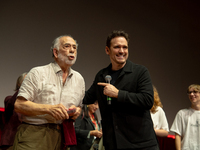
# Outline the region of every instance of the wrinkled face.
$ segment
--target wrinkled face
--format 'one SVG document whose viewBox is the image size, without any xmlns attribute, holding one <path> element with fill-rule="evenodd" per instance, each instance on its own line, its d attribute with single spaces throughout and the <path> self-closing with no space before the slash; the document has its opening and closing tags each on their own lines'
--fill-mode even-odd
<svg viewBox="0 0 200 150">
<path fill-rule="evenodd" d="M 95 111 L 99 108 L 98 103 L 99 102 L 96 102 L 93 104 L 88 105 L 88 110 L 91 114 L 95 113 Z"/>
<path fill-rule="evenodd" d="M 188 92 L 188 95 L 190 100 L 192 104 L 196 104 L 194 103 L 200 102 L 200 94 L 198 90 L 192 87 L 191 87 Z"/>
<path fill-rule="evenodd" d="M 112 39 L 110 44 L 110 48 L 108 47 L 106 47 L 106 52 L 110 57 L 110 58 L 112 65 L 122 65 L 122 67 L 125 65 L 126 61 L 128 58 L 128 45 L 127 40 L 123 37 L 116 37 Z"/>
<path fill-rule="evenodd" d="M 61 62 L 71 66 L 72 65 L 75 63 L 77 56 L 77 48 L 75 40 L 73 38 L 66 36 L 61 38 L 60 39 L 60 43 L 59 50 L 57 50 L 57 55 L 55 55 L 55 56 L 59 62 Z"/>
</svg>

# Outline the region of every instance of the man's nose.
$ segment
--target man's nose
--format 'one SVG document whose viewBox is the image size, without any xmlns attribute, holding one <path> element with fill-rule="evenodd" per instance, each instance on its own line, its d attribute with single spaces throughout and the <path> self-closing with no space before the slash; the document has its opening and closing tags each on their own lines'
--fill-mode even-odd
<svg viewBox="0 0 200 150">
<path fill-rule="evenodd" d="M 74 53 L 76 49 L 72 46 L 70 48 L 70 53 Z"/>
<path fill-rule="evenodd" d="M 124 52 L 124 51 L 123 47 L 120 47 L 119 50 L 119 52 Z"/>
</svg>

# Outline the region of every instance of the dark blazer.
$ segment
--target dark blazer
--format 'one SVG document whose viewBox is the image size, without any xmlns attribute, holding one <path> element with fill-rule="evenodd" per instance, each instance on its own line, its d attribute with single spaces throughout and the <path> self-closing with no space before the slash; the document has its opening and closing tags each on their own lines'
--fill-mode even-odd
<svg viewBox="0 0 200 150">
<path fill-rule="evenodd" d="M 103 138 L 103 142 L 106 150 L 107 148 L 112 150 L 117 149 L 134 149 L 139 148 L 139 149 L 158 145 L 152 122 L 150 114 L 150 110 L 153 105 L 153 90 L 151 81 L 149 73 L 147 69 L 143 66 L 135 64 L 130 61 L 128 59 L 121 72 L 118 77 L 114 85 L 118 90 L 119 88 L 118 98 L 112 98 L 111 105 L 107 105 L 107 97 L 103 93 L 103 86 L 98 86 L 97 83 L 100 82 L 105 82 L 105 76 L 109 74 L 112 66 L 112 64 L 98 72 L 92 85 L 88 91 L 87 91 L 83 101 L 84 104 L 94 103 L 94 100 L 98 100 L 99 105 L 102 119 Z"/>
<path fill-rule="evenodd" d="M 75 121 L 75 129 L 77 141 L 77 146 L 74 146 L 69 149 L 72 150 L 89 150 L 93 143 L 92 144 L 94 137 L 95 136 L 90 136 L 90 138 L 87 138 L 88 135 L 91 130 L 95 130 L 95 128 L 90 118 L 86 117 L 83 117 L 81 114 Z"/>
<path fill-rule="evenodd" d="M 5 98 L 4 102 L 5 108 L 5 123 L 2 133 L 0 145 L 3 146 L 7 145 L 12 146 L 14 142 L 15 135 L 17 131 L 18 126 L 21 124 L 21 120 L 20 122 L 18 114 L 14 111 L 14 104 L 16 100 L 17 94 L 18 96 L 18 90 L 13 96 L 9 96 Z"/>
</svg>

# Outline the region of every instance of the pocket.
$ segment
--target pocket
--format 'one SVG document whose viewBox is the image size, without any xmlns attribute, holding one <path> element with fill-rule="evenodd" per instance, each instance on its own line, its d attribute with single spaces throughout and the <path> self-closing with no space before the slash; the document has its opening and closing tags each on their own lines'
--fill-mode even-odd
<svg viewBox="0 0 200 150">
<path fill-rule="evenodd" d="M 45 129 L 45 128 L 38 126 L 31 125 L 25 124 L 21 124 L 20 127 L 18 135 L 19 142 L 21 142 L 34 141 L 42 136 L 46 132 Z"/>
<path fill-rule="evenodd" d="M 83 96 L 81 92 L 80 91 L 76 91 L 71 89 L 70 90 L 66 89 L 69 91 L 63 91 L 62 94 L 63 101 L 62 99 L 62 104 L 68 107 L 70 107 L 72 105 L 79 106 L 81 101 L 79 100 L 82 100 L 83 97 L 81 96 Z"/>
<path fill-rule="evenodd" d="M 56 85 L 52 83 L 47 83 L 45 84 L 44 84 L 40 93 L 38 96 L 38 100 L 42 99 L 43 100 L 42 103 L 44 103 L 44 104 L 53 102 L 54 99 L 55 101 L 56 93 L 58 93 L 56 89 Z"/>
</svg>

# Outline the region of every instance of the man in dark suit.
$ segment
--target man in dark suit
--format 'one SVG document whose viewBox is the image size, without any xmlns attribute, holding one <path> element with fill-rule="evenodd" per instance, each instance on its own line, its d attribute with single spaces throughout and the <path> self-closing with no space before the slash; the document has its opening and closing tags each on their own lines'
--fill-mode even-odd
<svg viewBox="0 0 200 150">
<path fill-rule="evenodd" d="M 147 69 L 143 66 L 134 63 L 128 60 L 128 43 L 129 41 L 128 34 L 123 31 L 113 31 L 107 38 L 105 52 L 110 57 L 111 63 L 108 67 L 103 69 L 98 72 L 92 85 L 86 93 L 85 97 L 83 101 L 84 104 L 89 104 L 93 103 L 97 99 L 99 104 L 102 120 L 103 138 L 103 142 L 106 150 L 157 150 L 159 149 L 150 114 L 150 110 L 153 105 L 153 90 L 151 81 L 149 73 Z M 107 75 L 111 75 L 111 84 L 107 83 L 105 78 Z M 111 99 L 111 104 L 107 103 Z"/>
</svg>

